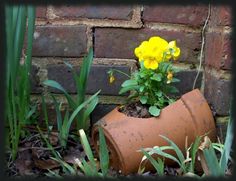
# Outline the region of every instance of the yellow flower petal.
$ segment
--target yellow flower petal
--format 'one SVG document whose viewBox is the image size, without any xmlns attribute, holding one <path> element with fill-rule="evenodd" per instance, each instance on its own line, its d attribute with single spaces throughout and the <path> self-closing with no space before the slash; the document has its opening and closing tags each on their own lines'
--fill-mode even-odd
<svg viewBox="0 0 236 181">
<path fill-rule="evenodd" d="M 180 54 L 181 53 L 180 48 L 176 48 L 174 53 L 173 54 L 173 59 L 176 60 L 179 58 Z"/>
<path fill-rule="evenodd" d="M 158 68 L 158 62 L 154 60 L 145 60 L 144 62 L 144 66 L 145 68 L 154 70 Z"/>
<path fill-rule="evenodd" d="M 115 78 L 112 74 L 109 78 L 109 83 L 112 84 L 115 80 Z"/>
</svg>

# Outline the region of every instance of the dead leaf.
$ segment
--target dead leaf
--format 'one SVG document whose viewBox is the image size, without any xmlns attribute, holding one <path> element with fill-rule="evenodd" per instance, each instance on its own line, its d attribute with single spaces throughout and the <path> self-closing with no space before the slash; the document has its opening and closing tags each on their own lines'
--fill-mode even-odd
<svg viewBox="0 0 236 181">
<path fill-rule="evenodd" d="M 35 159 L 34 162 L 35 166 L 41 169 L 47 170 L 48 169 L 53 169 L 59 167 L 60 165 L 57 161 L 50 159 L 45 160 Z"/>
<path fill-rule="evenodd" d="M 205 135 L 204 140 L 199 147 L 200 150 L 203 150 L 207 148 L 208 149 L 210 145 L 211 142 L 209 137 L 207 135 L 206 137 Z"/>
</svg>

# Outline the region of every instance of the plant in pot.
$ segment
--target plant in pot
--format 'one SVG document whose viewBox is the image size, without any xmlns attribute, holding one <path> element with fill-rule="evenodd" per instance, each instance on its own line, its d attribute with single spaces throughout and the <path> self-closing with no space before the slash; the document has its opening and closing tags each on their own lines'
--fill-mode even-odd
<svg viewBox="0 0 236 181">
<path fill-rule="evenodd" d="M 176 101 L 171 94 L 177 92 L 177 90 L 172 83 L 180 81 L 173 76 L 177 72 L 172 63 L 179 58 L 181 52 L 175 41 L 168 42 L 164 39 L 158 36 L 153 36 L 148 41 L 144 41 L 133 51 L 138 58 L 140 67 L 136 72 L 132 73 L 130 77 L 121 86 L 120 95 L 130 90 L 131 94 L 128 97 L 128 104 L 117 107 L 102 118 L 93 126 L 92 133 L 92 140 L 97 150 L 98 146 L 98 128 L 102 127 L 105 135 L 110 153 L 110 165 L 116 169 L 121 170 L 122 174 L 137 173 L 139 165 L 143 155 L 138 150 L 149 147 L 158 146 L 162 146 L 169 145 L 167 141 L 163 139 L 160 135 L 167 137 L 175 143 L 184 153 L 186 136 L 191 144 L 197 137 L 207 133 L 211 140 L 215 140 L 216 135 L 214 119 L 211 111 L 204 97 L 198 89 L 193 90 L 183 95 Z M 113 72 L 117 70 L 109 70 L 110 82 L 115 80 Z M 167 159 L 164 161 L 169 164 L 174 163 Z M 175 153 L 170 151 L 169 153 L 174 155 Z"/>
</svg>

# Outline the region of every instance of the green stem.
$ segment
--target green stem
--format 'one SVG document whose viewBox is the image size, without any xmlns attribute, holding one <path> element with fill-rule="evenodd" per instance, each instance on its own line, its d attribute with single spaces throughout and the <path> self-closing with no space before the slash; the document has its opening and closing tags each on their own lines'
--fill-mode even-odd
<svg viewBox="0 0 236 181">
<path fill-rule="evenodd" d="M 131 76 L 119 70 L 116 69 L 112 69 L 110 70 L 115 71 L 128 77 L 129 78 L 131 78 Z"/>
</svg>

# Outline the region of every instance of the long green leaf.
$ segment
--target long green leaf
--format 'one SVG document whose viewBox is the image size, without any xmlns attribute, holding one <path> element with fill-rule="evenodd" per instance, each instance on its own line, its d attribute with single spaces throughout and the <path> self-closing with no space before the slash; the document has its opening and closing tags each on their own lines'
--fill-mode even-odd
<svg viewBox="0 0 236 181">
<path fill-rule="evenodd" d="M 52 87 L 59 90 L 63 92 L 66 97 L 68 101 L 68 102 L 72 108 L 75 108 L 76 106 L 76 104 L 73 100 L 73 99 L 61 85 L 57 82 L 53 80 L 45 80 L 43 83 L 44 85 Z"/>
<path fill-rule="evenodd" d="M 61 113 L 59 109 L 59 105 L 54 95 L 51 94 L 51 96 L 53 100 L 54 106 L 56 111 L 57 119 L 57 127 L 58 131 L 60 131 L 62 127 L 62 117 Z"/>
<path fill-rule="evenodd" d="M 95 97 L 88 105 L 86 109 L 85 107 L 85 111 L 83 113 L 83 117 L 82 121 L 84 121 L 80 123 L 79 121 L 79 124 L 81 124 L 82 128 L 86 130 L 85 131 L 87 130 L 89 125 L 87 124 L 88 120 L 88 118 L 91 113 L 95 108 L 98 103 L 98 97 Z M 78 126 L 80 127 L 80 125 Z"/>
<path fill-rule="evenodd" d="M 179 161 L 179 163 L 181 163 L 180 165 L 184 172 L 186 172 L 185 164 L 184 163 L 185 159 L 183 154 L 181 150 L 179 148 L 173 141 L 166 137 L 162 135 L 160 135 L 161 137 L 167 141 L 170 145 L 171 146 L 172 146 L 178 157 Z"/>
<path fill-rule="evenodd" d="M 154 159 L 151 155 L 148 155 L 150 154 L 143 149 L 141 149 L 142 152 L 151 163 L 153 165 L 157 172 L 159 176 L 163 176 L 164 174 L 164 170 L 163 163 Z"/>
<path fill-rule="evenodd" d="M 178 164 L 182 169 L 182 165 L 180 161 L 176 158 L 170 154 L 166 153 L 161 150 L 161 147 L 155 147 L 154 149 L 153 147 L 152 154 L 154 154 L 154 153 L 164 157 L 172 160 L 176 162 L 177 164 L 178 162 Z"/>
<path fill-rule="evenodd" d="M 78 102 L 80 103 L 84 101 L 85 96 L 85 92 L 87 85 L 87 81 L 90 70 L 93 60 L 93 51 L 91 47 L 89 50 L 88 56 L 84 57 L 83 61 L 80 71 L 79 79 L 80 77 L 79 84 L 79 88 L 80 88 L 78 92 Z"/>
<path fill-rule="evenodd" d="M 65 148 L 67 144 L 67 140 L 69 135 L 69 131 L 67 129 L 67 123 L 69 119 L 69 113 L 68 109 L 67 109 L 64 117 L 62 127 L 60 131 L 59 129 L 60 136 L 60 140 L 62 147 L 63 147 Z"/>
<path fill-rule="evenodd" d="M 104 133 L 101 127 L 99 127 L 99 153 L 100 165 L 102 172 L 103 176 L 106 176 L 108 172 L 109 164 L 109 153 L 105 138 Z"/>
<path fill-rule="evenodd" d="M 195 163 L 196 157 L 196 153 L 197 155 L 198 150 L 202 137 L 198 136 L 195 140 L 193 144 L 192 143 L 190 152 L 191 156 L 192 161 L 191 159 L 190 169 L 190 172 L 194 173 Z"/>
<path fill-rule="evenodd" d="M 83 129 L 80 129 L 79 132 L 81 143 L 88 158 L 91 163 L 91 166 L 93 170 L 97 170 L 96 165 L 92 151 L 87 138 L 85 133 Z"/>
<path fill-rule="evenodd" d="M 139 89 L 139 86 L 135 85 L 131 85 L 133 86 L 122 87 L 119 92 L 119 94 L 122 94 L 128 92 L 126 91 L 137 90 Z"/>
<path fill-rule="evenodd" d="M 68 121 L 69 122 L 64 123 L 66 124 L 64 129 L 65 129 L 64 131 L 68 133 L 71 125 L 73 121 L 77 115 L 80 110 L 82 109 L 94 99 L 95 99 L 100 92 L 99 90 L 97 93 L 96 93 L 84 102 L 77 107 L 73 112 Z M 66 140 L 67 140 L 67 137 L 63 138 Z M 68 134 L 65 135 L 68 136 Z"/>
<path fill-rule="evenodd" d="M 228 123 L 226 135 L 225 140 L 223 152 L 220 159 L 220 166 L 223 171 L 225 171 L 227 167 L 228 162 L 230 158 L 230 154 L 233 141 L 233 121 L 230 119 Z"/>
<path fill-rule="evenodd" d="M 211 175 L 214 176 L 222 176 L 224 175 L 224 171 L 221 169 L 219 164 L 218 161 L 216 154 L 213 147 L 212 148 L 212 143 L 211 145 L 210 143 L 209 148 L 205 148 L 203 151 L 204 156 L 206 161 L 206 163 Z"/>
</svg>

